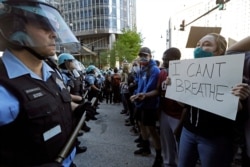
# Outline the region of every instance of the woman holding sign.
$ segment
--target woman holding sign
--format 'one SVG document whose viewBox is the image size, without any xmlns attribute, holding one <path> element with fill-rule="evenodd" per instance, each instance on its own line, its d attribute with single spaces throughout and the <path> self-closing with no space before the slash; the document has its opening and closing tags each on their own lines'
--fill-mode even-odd
<svg viewBox="0 0 250 167">
<path fill-rule="evenodd" d="M 230 167 L 233 159 L 234 150 L 233 147 L 233 129 L 235 122 L 229 119 L 220 116 L 189 105 L 186 105 L 187 110 L 184 121 L 184 126 L 181 134 L 179 152 L 179 167 L 195 167 L 198 159 L 200 159 L 202 167 Z M 201 38 L 198 42 L 196 47 L 194 51 L 194 58 L 200 58 L 207 57 L 224 55 L 226 50 L 227 43 L 224 37 L 218 34 L 214 33 L 210 33 Z M 240 100 L 245 99 L 250 93 L 247 84 L 240 84 L 231 90 L 233 95 L 239 96 Z M 239 106 L 241 109 L 241 102 Z"/>
</svg>

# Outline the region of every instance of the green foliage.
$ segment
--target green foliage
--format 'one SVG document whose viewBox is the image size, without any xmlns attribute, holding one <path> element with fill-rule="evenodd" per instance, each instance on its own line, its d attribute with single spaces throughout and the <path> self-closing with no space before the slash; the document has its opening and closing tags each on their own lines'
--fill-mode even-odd
<svg viewBox="0 0 250 167">
<path fill-rule="evenodd" d="M 138 34 L 135 30 L 124 29 L 121 35 L 118 35 L 116 42 L 114 42 L 113 47 L 110 51 L 110 63 L 111 67 L 114 67 L 115 65 L 116 60 L 118 60 L 120 64 L 121 64 L 123 60 L 127 60 L 129 63 L 136 58 L 139 50 L 143 41 L 142 36 L 139 32 Z"/>
</svg>

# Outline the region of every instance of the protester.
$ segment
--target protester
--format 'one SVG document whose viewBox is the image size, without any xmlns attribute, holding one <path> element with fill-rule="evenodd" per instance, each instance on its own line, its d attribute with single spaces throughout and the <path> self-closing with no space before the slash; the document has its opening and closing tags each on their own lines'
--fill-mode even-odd
<svg viewBox="0 0 250 167">
<path fill-rule="evenodd" d="M 182 112 L 185 106 L 173 100 L 166 98 L 165 97 L 166 90 L 167 86 L 165 81 L 168 75 L 169 61 L 174 60 L 179 60 L 181 57 L 181 53 L 179 49 L 173 47 L 168 49 L 164 52 L 162 59 L 163 61 L 163 66 L 160 71 L 159 78 L 156 89 L 150 92 L 140 94 L 138 98 L 143 99 L 152 97 L 158 95 L 160 98 L 160 135 L 161 145 L 163 157 L 163 163 L 164 167 L 177 167 L 178 161 L 178 144 L 176 138 L 178 139 L 179 137 L 180 136 L 175 136 L 175 133 L 179 127 L 181 116 L 182 118 Z"/>
<path fill-rule="evenodd" d="M 204 167 L 228 167 L 231 165 L 233 158 L 233 127 L 235 122 L 226 118 L 222 117 L 201 109 L 194 107 L 195 106 L 186 105 L 187 112 L 186 113 L 184 122 L 184 126 L 182 130 L 180 141 L 179 154 L 179 158 L 178 167 L 195 167 L 198 159 L 200 159 L 201 165 Z M 224 37 L 218 34 L 214 33 L 210 33 L 201 38 L 198 42 L 196 48 L 194 52 L 194 57 L 197 58 L 225 55 L 227 43 Z M 234 88 L 232 90 L 232 95 L 239 96 L 240 100 L 242 100 L 249 96 L 249 89 L 247 84 L 239 84 Z"/>
<path fill-rule="evenodd" d="M 121 101 L 120 86 L 121 80 L 121 76 L 118 72 L 118 68 L 116 66 L 113 71 L 115 72 L 111 75 L 111 81 L 113 96 L 113 103 L 115 104 L 119 104 Z"/>
<path fill-rule="evenodd" d="M 241 160 L 242 167 L 249 167 L 250 165 L 250 132 L 249 134 L 250 128 L 250 98 L 248 97 L 246 101 L 246 106 L 244 106 L 244 107 L 241 120 L 239 121 L 238 122 L 240 132 L 237 134 L 242 134 L 242 136 L 238 136 L 238 146 L 242 149 Z M 227 54 L 245 53 L 245 59 L 243 75 L 244 77 L 243 79 L 245 83 L 250 84 L 250 37 L 248 36 L 237 42 L 231 46 L 227 49 Z"/>
<path fill-rule="evenodd" d="M 111 76 L 111 72 L 109 71 L 108 70 L 105 76 L 104 87 L 104 91 L 106 100 L 106 104 L 110 103 L 111 105 L 112 101 L 112 93 L 113 95 L 112 91 Z"/>
<path fill-rule="evenodd" d="M 135 155 L 147 155 L 151 154 L 149 139 L 149 137 L 152 137 L 153 145 L 155 149 L 156 153 L 155 161 L 154 162 L 153 167 L 160 167 L 162 164 L 161 148 L 160 139 L 159 135 L 156 129 L 157 114 L 157 110 L 159 105 L 159 101 L 158 97 L 152 97 L 147 99 L 141 100 L 138 98 L 140 93 L 146 93 L 155 89 L 156 89 L 157 83 L 158 78 L 160 71 L 152 57 L 150 49 L 146 47 L 142 47 L 139 52 L 140 62 L 141 69 L 138 78 L 138 86 L 136 90 L 134 95 L 130 97 L 130 100 L 135 102 L 136 110 L 136 119 L 139 121 L 140 131 L 143 141 L 140 149 L 134 152 Z"/>
<path fill-rule="evenodd" d="M 121 78 L 120 89 L 121 101 L 123 105 L 123 111 L 122 109 L 121 114 L 129 115 L 127 114 L 129 114 L 128 103 L 130 97 L 128 87 L 128 81 L 129 67 L 129 63 L 125 62 L 127 63 L 123 63 L 122 73 L 120 74 Z M 127 125 L 129 125 L 128 123 Z"/>
<path fill-rule="evenodd" d="M 75 166 L 73 162 L 75 155 L 75 144 L 69 149 L 69 153 L 65 157 L 61 157 L 64 162 L 55 162 L 59 154 L 68 141 L 75 128 L 76 122 L 75 115 L 80 115 L 84 112 L 82 106 L 72 102 L 70 95 L 64 84 L 60 74 L 49 66 L 44 60 L 49 57 L 55 55 L 57 42 L 60 41 L 61 47 L 74 43 L 74 46 L 79 46 L 79 43 L 57 10 L 53 7 L 43 1 L 35 0 L 7 0 L 1 1 L 0 18 L 0 48 L 4 51 L 3 56 L 0 60 L 0 132 L 0 166 L 13 166 L 24 167 L 31 166 L 54 167 L 71 167 Z M 73 51 L 77 50 L 77 47 L 71 47 Z"/>
</svg>

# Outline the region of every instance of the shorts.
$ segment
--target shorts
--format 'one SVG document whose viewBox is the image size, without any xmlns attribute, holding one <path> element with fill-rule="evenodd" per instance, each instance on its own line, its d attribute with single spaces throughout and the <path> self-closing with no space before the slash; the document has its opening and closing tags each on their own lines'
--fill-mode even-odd
<svg viewBox="0 0 250 167">
<path fill-rule="evenodd" d="M 157 114 L 157 109 L 141 109 L 137 108 L 135 114 L 135 119 L 141 122 L 146 126 L 156 126 L 157 116 L 158 112 Z"/>
</svg>

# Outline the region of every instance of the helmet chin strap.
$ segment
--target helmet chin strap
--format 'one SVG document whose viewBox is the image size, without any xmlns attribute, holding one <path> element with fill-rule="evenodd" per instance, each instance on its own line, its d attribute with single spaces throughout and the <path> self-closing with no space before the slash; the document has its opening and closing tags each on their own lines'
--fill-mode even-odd
<svg viewBox="0 0 250 167">
<path fill-rule="evenodd" d="M 41 60 L 45 60 L 47 58 L 45 57 L 44 57 L 39 54 L 31 48 L 27 47 L 24 47 L 24 49 L 26 49 L 28 51 L 37 58 Z"/>
</svg>

